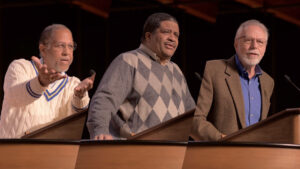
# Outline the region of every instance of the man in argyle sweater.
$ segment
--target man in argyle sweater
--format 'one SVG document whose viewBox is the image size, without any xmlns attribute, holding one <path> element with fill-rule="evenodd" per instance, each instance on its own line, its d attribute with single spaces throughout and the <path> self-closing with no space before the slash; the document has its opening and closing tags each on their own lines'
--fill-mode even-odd
<svg viewBox="0 0 300 169">
<path fill-rule="evenodd" d="M 148 17 L 144 26 L 142 38 L 142 43 L 138 49 L 120 54 L 111 64 L 104 75 L 92 99 L 88 117 L 87 125 L 92 139 L 103 140 L 118 138 L 126 138 L 179 115 L 194 108 L 195 103 L 190 93 L 183 74 L 178 66 L 170 60 L 176 50 L 178 45 L 179 31 L 178 23 L 175 18 L 165 13 L 155 13 Z"/>
</svg>

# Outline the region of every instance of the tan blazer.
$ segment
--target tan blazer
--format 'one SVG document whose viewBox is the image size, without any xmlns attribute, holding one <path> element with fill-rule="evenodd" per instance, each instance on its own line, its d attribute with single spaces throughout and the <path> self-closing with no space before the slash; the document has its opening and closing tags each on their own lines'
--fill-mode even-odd
<svg viewBox="0 0 300 169">
<path fill-rule="evenodd" d="M 234 57 L 234 56 L 227 60 L 217 60 L 207 61 L 200 90 L 197 103 L 193 124 L 193 127 L 191 136 L 197 140 L 207 140 L 214 141 L 221 138 L 221 133 L 227 135 L 246 127 L 244 104 L 240 80 Z M 272 94 L 274 86 L 274 81 L 268 74 L 262 71 L 262 75 L 259 77 L 262 99 L 262 103 L 261 120 L 266 118 L 269 110 L 270 102 L 270 98 Z"/>
</svg>

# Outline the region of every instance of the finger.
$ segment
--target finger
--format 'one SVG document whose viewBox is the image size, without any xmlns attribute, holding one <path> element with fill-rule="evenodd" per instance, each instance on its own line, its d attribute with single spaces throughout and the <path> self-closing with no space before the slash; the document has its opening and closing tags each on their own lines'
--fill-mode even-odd
<svg viewBox="0 0 300 169">
<path fill-rule="evenodd" d="M 80 98 L 82 98 L 84 96 L 84 92 L 83 91 L 81 88 L 77 88 L 79 89 L 75 89 L 75 94 L 74 92 L 75 96 L 76 96 Z"/>
<path fill-rule="evenodd" d="M 38 69 L 39 69 L 43 66 L 42 65 L 40 61 L 36 56 L 32 56 L 31 58 L 35 64 Z"/>
<path fill-rule="evenodd" d="M 100 140 L 100 135 L 99 137 L 98 135 L 94 137 L 94 140 Z"/>
<path fill-rule="evenodd" d="M 53 69 L 51 69 L 48 71 L 52 74 L 58 74 L 58 72 L 57 72 Z"/>
<path fill-rule="evenodd" d="M 96 73 L 92 68 L 90 71 L 90 77 L 89 78 L 94 82 L 96 74 Z"/>
<path fill-rule="evenodd" d="M 53 80 L 58 80 L 62 79 L 66 77 L 66 75 L 62 75 L 62 74 L 58 72 L 54 72 L 56 73 L 50 74 L 50 78 Z"/>
<path fill-rule="evenodd" d="M 42 65 L 39 69 L 38 67 L 38 72 L 44 74 L 48 74 L 49 73 L 47 67 L 47 65 Z"/>
<path fill-rule="evenodd" d="M 88 82 L 87 88 L 85 89 L 89 90 L 93 88 L 93 82 Z"/>
<path fill-rule="evenodd" d="M 104 140 L 113 140 L 113 137 L 110 135 L 105 135 L 104 138 Z"/>
</svg>

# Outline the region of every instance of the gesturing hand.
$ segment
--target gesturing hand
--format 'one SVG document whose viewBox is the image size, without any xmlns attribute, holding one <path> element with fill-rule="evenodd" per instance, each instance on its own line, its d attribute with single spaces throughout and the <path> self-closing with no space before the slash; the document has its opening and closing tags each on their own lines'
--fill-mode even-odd
<svg viewBox="0 0 300 169">
<path fill-rule="evenodd" d="M 76 88 L 75 86 L 74 92 L 75 96 L 80 97 L 78 98 L 83 98 L 84 94 L 93 87 L 93 85 L 96 73 L 93 71 L 92 70 L 91 76 L 87 78 L 82 81 L 81 82 Z"/>
<path fill-rule="evenodd" d="M 53 69 L 49 69 L 46 64 L 42 64 L 38 58 L 34 56 L 31 57 L 33 58 L 31 58 L 35 64 L 38 71 L 38 79 L 41 85 L 45 87 L 54 82 L 57 80 L 59 80 L 66 77 L 66 75 L 62 75 L 61 73 Z"/>
</svg>

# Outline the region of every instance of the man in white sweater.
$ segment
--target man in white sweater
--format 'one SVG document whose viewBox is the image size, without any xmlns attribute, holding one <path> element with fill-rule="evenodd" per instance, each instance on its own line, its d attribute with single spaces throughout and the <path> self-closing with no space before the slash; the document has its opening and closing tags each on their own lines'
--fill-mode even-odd
<svg viewBox="0 0 300 169">
<path fill-rule="evenodd" d="M 34 56 L 31 61 L 23 59 L 14 60 L 9 66 L 5 76 L 4 87 L 4 97 L 1 115 L 0 126 L 0 138 L 20 138 L 33 128 L 37 128 L 42 125 L 65 117 L 80 111 L 85 111 L 88 107 L 89 101 L 88 90 L 92 88 L 95 76 L 95 74 L 81 81 L 76 77 L 69 77 L 66 73 L 73 60 L 73 52 L 76 47 L 71 31 L 65 26 L 60 24 L 54 24 L 45 28 L 41 35 L 39 43 L 40 59 Z"/>
</svg>

